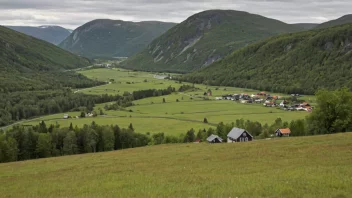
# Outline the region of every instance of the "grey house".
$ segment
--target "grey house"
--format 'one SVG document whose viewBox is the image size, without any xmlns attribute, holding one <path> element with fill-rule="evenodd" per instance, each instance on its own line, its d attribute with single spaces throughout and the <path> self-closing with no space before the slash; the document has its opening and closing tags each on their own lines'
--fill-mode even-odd
<svg viewBox="0 0 352 198">
<path fill-rule="evenodd" d="M 253 140 L 253 136 L 247 131 L 243 129 L 238 128 L 234 128 L 228 133 L 227 138 L 228 136 L 228 141 L 226 141 L 230 143 L 235 142 L 246 142 L 251 141 Z"/>
<path fill-rule="evenodd" d="M 210 143 L 222 143 L 223 139 L 216 135 L 213 135 L 213 134 L 207 138 L 207 141 Z"/>
</svg>

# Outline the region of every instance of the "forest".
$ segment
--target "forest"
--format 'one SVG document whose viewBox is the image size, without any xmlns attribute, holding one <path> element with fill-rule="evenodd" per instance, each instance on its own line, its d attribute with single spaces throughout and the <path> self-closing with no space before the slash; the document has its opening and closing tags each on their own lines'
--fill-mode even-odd
<svg viewBox="0 0 352 198">
<path fill-rule="evenodd" d="M 265 40 L 236 51 L 225 58 L 199 71 L 182 76 L 179 80 L 217 86 L 226 86 L 247 88 L 282 93 L 314 94 L 318 89 L 323 88 L 333 90 L 345 86 L 352 89 L 352 74 L 351 70 L 352 54 L 352 24 L 348 24 L 320 30 L 314 30 L 277 36 Z"/>
</svg>

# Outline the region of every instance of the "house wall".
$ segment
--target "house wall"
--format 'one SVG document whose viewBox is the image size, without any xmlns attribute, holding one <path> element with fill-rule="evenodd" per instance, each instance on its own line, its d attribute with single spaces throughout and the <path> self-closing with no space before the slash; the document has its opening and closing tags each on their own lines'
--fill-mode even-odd
<svg viewBox="0 0 352 198">
<path fill-rule="evenodd" d="M 245 131 L 246 132 L 242 133 L 242 135 L 235 141 L 240 142 L 241 142 L 241 138 L 242 140 L 243 141 L 247 141 L 245 140 L 252 141 L 253 139 L 249 134 L 249 133 Z"/>
</svg>

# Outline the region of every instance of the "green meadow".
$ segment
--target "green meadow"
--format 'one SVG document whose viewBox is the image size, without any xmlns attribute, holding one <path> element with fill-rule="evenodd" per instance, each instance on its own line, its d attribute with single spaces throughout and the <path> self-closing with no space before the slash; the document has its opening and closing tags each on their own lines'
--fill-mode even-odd
<svg viewBox="0 0 352 198">
<path fill-rule="evenodd" d="M 63 127 L 67 127 L 71 124 L 81 126 L 95 122 L 100 125 L 107 125 L 116 124 L 122 127 L 127 127 L 131 122 L 136 132 L 147 133 L 145 132 L 157 133 L 162 132 L 177 135 L 183 133 L 192 128 L 196 130 L 203 129 L 207 129 L 216 125 L 221 122 L 228 123 L 234 122 L 238 119 L 257 121 L 263 124 L 267 123 L 272 124 L 276 118 L 281 118 L 285 121 L 288 121 L 305 118 L 310 113 L 304 112 L 288 112 L 275 108 L 267 108 L 260 104 L 243 104 L 236 102 L 225 100 L 218 101 L 214 98 L 227 94 L 242 93 L 252 94 L 260 92 L 256 90 L 228 87 L 217 87 L 195 84 L 196 91 L 179 92 L 165 96 L 155 97 L 134 101 L 134 106 L 126 108 L 125 111 L 103 111 L 106 115 L 93 118 L 72 119 L 64 120 L 62 114 L 51 115 L 21 123 L 27 125 L 34 125 L 43 120 L 48 124 L 59 124 Z M 80 73 L 94 79 L 102 81 L 111 81 L 112 78 L 114 83 L 82 90 L 77 90 L 87 94 L 121 94 L 138 90 L 155 89 L 164 89 L 171 85 L 177 89 L 182 85 L 187 83 L 182 83 L 172 80 L 157 79 L 155 76 L 165 76 L 169 74 L 160 74 L 144 72 L 138 72 L 121 69 L 94 69 L 82 71 Z M 209 100 L 204 100 L 203 95 L 208 89 L 212 90 L 213 95 L 209 97 Z M 104 109 L 104 106 L 113 103 L 109 103 L 96 105 L 95 110 Z M 314 96 L 305 96 L 304 98 L 309 102 L 314 103 Z M 274 93 L 269 94 L 284 97 L 288 97 L 287 95 Z M 79 116 L 79 112 L 68 113 L 72 116 Z M 208 123 L 203 123 L 204 118 L 207 118 Z M 162 102 L 165 97 L 165 103 Z"/>
<path fill-rule="evenodd" d="M 279 138 L 268 140 L 259 140 L 245 143 L 225 144 L 209 144 L 205 143 L 195 144 L 185 144 L 163 145 L 92 154 L 87 154 L 0 164 L 0 191 L 1 197 L 141 197 L 268 197 L 272 198 L 315 197 L 320 198 L 329 197 L 343 198 L 352 197 L 352 143 L 352 134 L 347 132 L 342 134 L 291 138 Z"/>
</svg>

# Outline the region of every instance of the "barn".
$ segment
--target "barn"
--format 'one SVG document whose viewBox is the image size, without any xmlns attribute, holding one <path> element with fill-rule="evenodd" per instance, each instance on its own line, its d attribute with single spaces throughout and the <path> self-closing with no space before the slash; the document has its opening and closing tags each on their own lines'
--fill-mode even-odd
<svg viewBox="0 0 352 198">
<path fill-rule="evenodd" d="M 213 134 L 207 138 L 207 141 L 210 143 L 222 143 L 223 139 L 222 141 L 222 138 L 218 137 L 220 136 L 214 135 Z"/>
<path fill-rule="evenodd" d="M 235 127 L 229 132 L 227 136 L 228 138 L 228 143 L 239 142 L 246 142 L 251 141 L 253 140 L 253 136 L 247 131 L 244 129 L 237 128 Z"/>
</svg>

